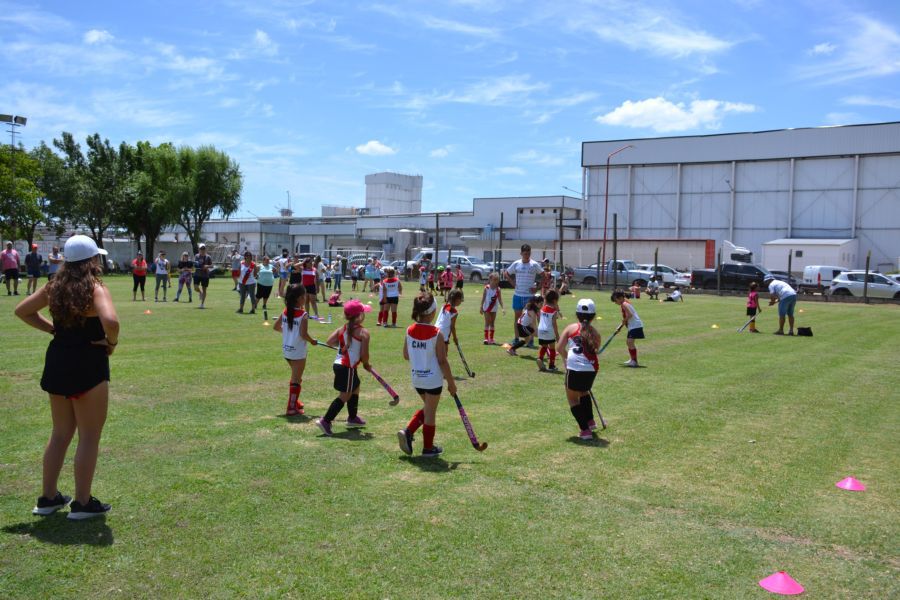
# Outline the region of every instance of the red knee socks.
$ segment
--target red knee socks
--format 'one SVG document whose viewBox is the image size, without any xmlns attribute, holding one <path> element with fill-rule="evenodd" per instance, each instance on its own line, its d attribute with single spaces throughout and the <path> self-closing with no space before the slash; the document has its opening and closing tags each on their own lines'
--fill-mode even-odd
<svg viewBox="0 0 900 600">
<path fill-rule="evenodd" d="M 424 422 L 424 413 L 422 409 L 419 409 L 413 416 L 410 420 L 406 427 L 407 431 L 411 434 L 415 433 Z"/>
<path fill-rule="evenodd" d="M 538 358 L 539 360 L 543 360 L 545 355 L 547 351 L 547 347 L 542 345 L 540 348 Z"/>
<path fill-rule="evenodd" d="M 423 447 L 425 449 L 429 449 L 433 447 L 434 443 L 434 439 L 436 427 L 437 426 L 424 424 L 423 429 L 424 434 Z"/>
<path fill-rule="evenodd" d="M 637 362 L 637 352 L 636 348 L 632 349 L 629 349 L 630 358 L 636 362 Z"/>
<path fill-rule="evenodd" d="M 549 349 L 548 347 L 549 357 L 549 365 L 551 368 L 555 366 L 555 361 L 557 353 L 555 349 L 551 347 Z"/>
<path fill-rule="evenodd" d="M 291 414 L 298 411 L 302 414 L 304 406 L 299 400 L 299 397 L 301 389 L 301 384 L 291 382 L 289 386 L 289 397 L 287 409 L 287 413 Z"/>
</svg>

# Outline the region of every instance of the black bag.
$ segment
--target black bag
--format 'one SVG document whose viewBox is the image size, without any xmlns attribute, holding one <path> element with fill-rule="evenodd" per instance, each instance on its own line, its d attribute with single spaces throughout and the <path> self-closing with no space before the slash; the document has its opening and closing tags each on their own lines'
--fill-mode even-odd
<svg viewBox="0 0 900 600">
<path fill-rule="evenodd" d="M 812 337 L 813 333 L 811 327 L 798 327 L 797 331 L 797 335 L 799 336 L 808 337 Z"/>
</svg>

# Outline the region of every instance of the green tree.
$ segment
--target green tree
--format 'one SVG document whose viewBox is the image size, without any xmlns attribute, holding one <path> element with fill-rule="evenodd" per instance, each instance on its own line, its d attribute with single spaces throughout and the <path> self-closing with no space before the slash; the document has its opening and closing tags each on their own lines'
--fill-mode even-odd
<svg viewBox="0 0 900 600">
<path fill-rule="evenodd" d="M 29 248 L 33 241 L 35 228 L 43 217 L 39 201 L 41 193 L 37 185 L 41 172 L 40 164 L 20 146 L 0 150 L 0 234 L 7 239 L 26 239 Z"/>
<path fill-rule="evenodd" d="M 178 153 L 174 147 L 168 143 L 155 147 L 148 142 L 138 142 L 135 148 L 124 144 L 120 148 L 120 155 L 127 164 L 129 173 L 124 202 L 117 223 L 126 228 L 135 238 L 139 246 L 142 235 L 146 241 L 146 256 L 151 257 L 155 255 L 154 250 L 155 242 L 164 228 L 177 222 L 178 216 L 177 204 L 179 185 L 179 169 Z"/>
<path fill-rule="evenodd" d="M 240 196 L 243 183 L 239 165 L 225 153 L 217 150 L 211 146 L 203 146 L 195 150 L 184 146 L 178 150 L 179 174 L 175 192 L 178 209 L 178 222 L 187 232 L 194 251 L 197 253 L 203 224 L 217 211 L 225 218 L 237 211 L 240 205 Z"/>
<path fill-rule="evenodd" d="M 40 174 L 36 184 L 41 194 L 38 200 L 40 210 L 43 217 L 41 222 L 49 228 L 53 229 L 58 237 L 65 231 L 65 222 L 69 216 L 69 211 L 61 192 L 64 183 L 65 171 L 63 160 L 50 148 L 42 141 L 40 145 L 32 149 L 28 154 L 40 164 Z"/>
<path fill-rule="evenodd" d="M 73 224 L 86 226 L 99 247 L 103 248 L 103 236 L 114 223 L 116 217 L 120 215 L 125 200 L 127 179 L 129 175 L 127 165 L 121 158 L 120 152 L 106 140 L 102 140 L 96 133 L 87 138 L 86 143 L 88 150 L 86 156 L 70 133 L 64 131 L 61 139 L 54 139 L 53 143 L 63 154 L 65 174 L 60 191 L 61 196 L 70 207 Z"/>
</svg>

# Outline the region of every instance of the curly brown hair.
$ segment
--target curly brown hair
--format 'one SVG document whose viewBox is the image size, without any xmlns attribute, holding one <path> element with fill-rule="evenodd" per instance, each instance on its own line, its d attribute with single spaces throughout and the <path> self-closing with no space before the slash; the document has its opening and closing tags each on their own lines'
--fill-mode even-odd
<svg viewBox="0 0 900 600">
<path fill-rule="evenodd" d="M 93 293 L 95 285 L 103 285 L 101 277 L 102 271 L 101 267 L 93 257 L 82 261 L 63 263 L 47 286 L 49 309 L 55 322 L 65 327 L 84 323 L 85 315 L 93 306 Z"/>
</svg>

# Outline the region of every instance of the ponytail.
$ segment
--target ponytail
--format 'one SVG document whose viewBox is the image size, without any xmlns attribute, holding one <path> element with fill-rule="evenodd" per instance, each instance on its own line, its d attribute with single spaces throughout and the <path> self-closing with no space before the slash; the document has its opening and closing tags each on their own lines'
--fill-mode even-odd
<svg viewBox="0 0 900 600">
<path fill-rule="evenodd" d="M 288 313 L 287 326 L 290 331 L 293 325 L 294 313 L 305 294 L 305 288 L 300 284 L 295 283 L 288 286 L 284 299 L 287 315 Z"/>
<path fill-rule="evenodd" d="M 418 322 L 420 318 L 430 313 L 435 301 L 433 295 L 427 292 L 421 292 L 413 301 L 412 320 Z"/>
<path fill-rule="evenodd" d="M 595 315 L 591 314 L 578 314 L 576 315 L 580 325 L 580 333 L 583 349 L 589 354 L 595 354 L 600 346 L 600 338 L 599 334 L 593 326 L 592 323 Z"/>
</svg>

